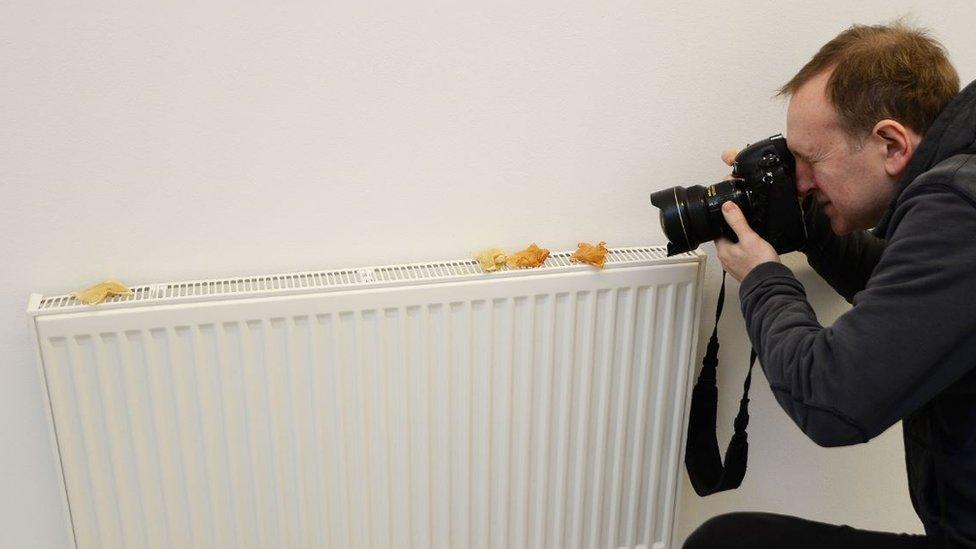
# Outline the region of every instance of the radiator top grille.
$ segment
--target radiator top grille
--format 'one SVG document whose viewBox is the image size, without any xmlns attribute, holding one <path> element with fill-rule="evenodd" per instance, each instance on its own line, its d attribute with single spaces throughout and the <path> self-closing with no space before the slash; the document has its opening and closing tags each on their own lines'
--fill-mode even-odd
<svg viewBox="0 0 976 549">
<path fill-rule="evenodd" d="M 467 259 L 331 270 L 151 284 L 131 287 L 133 295 L 112 297 L 97 305 L 85 305 L 69 294 L 52 296 L 33 295 L 28 310 L 31 315 L 52 314 L 120 307 L 132 305 L 175 303 L 223 297 L 249 297 L 358 289 L 409 284 L 519 276 L 541 272 L 586 270 L 594 267 L 569 261 L 573 251 L 552 252 L 542 267 L 528 269 L 512 269 L 506 266 L 493 273 L 484 273 L 475 259 Z M 687 252 L 668 258 L 665 246 L 608 248 L 605 269 L 652 264 L 681 263 L 701 260 L 702 252 Z"/>
</svg>

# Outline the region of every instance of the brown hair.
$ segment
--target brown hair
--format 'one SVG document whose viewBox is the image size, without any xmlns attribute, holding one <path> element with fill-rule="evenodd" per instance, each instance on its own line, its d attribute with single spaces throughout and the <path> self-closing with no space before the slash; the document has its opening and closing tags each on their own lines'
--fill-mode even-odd
<svg viewBox="0 0 976 549">
<path fill-rule="evenodd" d="M 959 90 L 959 78 L 942 45 L 928 35 L 927 30 L 911 28 L 899 21 L 887 25 L 853 25 L 822 47 L 796 75 L 778 91 L 778 95 L 792 95 L 806 82 L 824 71 L 833 70 L 826 86 L 828 98 L 838 111 L 841 125 L 851 137 L 862 138 L 880 120 L 893 119 L 923 135 Z"/>
</svg>

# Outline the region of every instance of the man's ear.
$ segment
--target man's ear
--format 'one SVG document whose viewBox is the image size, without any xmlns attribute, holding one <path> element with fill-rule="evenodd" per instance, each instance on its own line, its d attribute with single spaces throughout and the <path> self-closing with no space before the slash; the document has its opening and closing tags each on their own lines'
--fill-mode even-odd
<svg viewBox="0 0 976 549">
<path fill-rule="evenodd" d="M 871 135 L 881 140 L 885 146 L 884 167 L 887 174 L 893 178 L 899 178 L 904 172 L 911 158 L 920 139 L 916 133 L 895 120 L 887 119 L 879 121 L 874 127 Z"/>
</svg>

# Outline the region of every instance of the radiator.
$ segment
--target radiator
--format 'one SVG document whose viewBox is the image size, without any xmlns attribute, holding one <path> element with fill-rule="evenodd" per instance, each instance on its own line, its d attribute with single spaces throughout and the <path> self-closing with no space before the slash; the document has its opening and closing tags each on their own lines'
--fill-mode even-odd
<svg viewBox="0 0 976 549">
<path fill-rule="evenodd" d="M 570 263 L 567 253 L 553 254 L 542 268 L 482 274 L 474 261 L 466 260 L 138 286 L 134 295 L 91 307 L 66 296 L 32 296 L 29 306 L 71 538 L 76 548 L 551 548 L 670 548 L 699 313 L 704 256 L 696 253 L 667 258 L 662 247 L 612 248 L 605 271 Z"/>
</svg>

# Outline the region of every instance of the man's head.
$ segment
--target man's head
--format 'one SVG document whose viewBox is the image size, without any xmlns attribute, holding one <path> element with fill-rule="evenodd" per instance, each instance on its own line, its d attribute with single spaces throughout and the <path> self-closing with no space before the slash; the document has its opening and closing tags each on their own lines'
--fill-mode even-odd
<svg viewBox="0 0 976 549">
<path fill-rule="evenodd" d="M 852 26 L 826 44 L 779 92 L 790 97 L 787 118 L 787 141 L 797 160 L 797 190 L 802 195 L 812 194 L 830 218 L 833 232 L 841 234 L 872 227 L 881 219 L 920 140 L 942 110 L 959 91 L 959 78 L 940 44 L 921 31 L 898 24 L 884 26 Z"/>
</svg>

